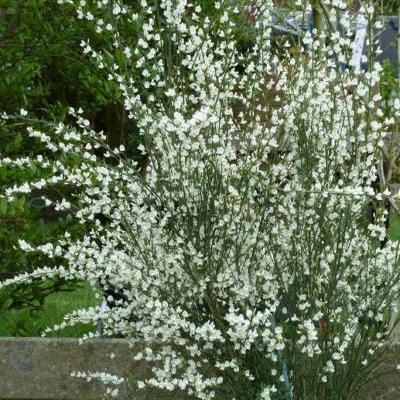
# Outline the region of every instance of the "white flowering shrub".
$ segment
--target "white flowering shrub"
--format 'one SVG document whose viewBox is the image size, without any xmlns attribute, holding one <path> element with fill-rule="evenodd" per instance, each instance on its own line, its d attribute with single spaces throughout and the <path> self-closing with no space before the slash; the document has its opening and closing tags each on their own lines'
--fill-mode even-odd
<svg viewBox="0 0 400 400">
<path fill-rule="evenodd" d="M 108 309 L 79 310 L 66 316 L 57 329 L 80 322 L 103 320 L 105 335 L 118 335 L 145 346 L 134 358 L 153 363 L 152 376 L 136 384 L 139 389 L 153 388 L 183 392 L 200 399 L 350 399 L 374 372 L 396 322 L 394 317 L 399 298 L 399 246 L 386 238 L 386 210 L 369 219 L 366 211 L 371 201 L 382 202 L 391 195 L 379 177 L 381 149 L 399 115 L 400 102 L 395 101 L 390 118 L 380 111 L 379 79 L 381 67 L 370 59 L 370 69 L 363 72 L 352 66 L 352 38 L 344 2 L 331 1 L 329 31 L 306 33 L 298 39 L 296 50 L 272 37 L 273 2 L 215 2 L 213 14 L 204 12 L 202 6 L 182 0 L 77 2 L 62 0 L 57 2 L 75 4 L 79 18 L 95 23 L 100 34 L 106 29 L 120 55 L 114 58 L 83 41 L 84 52 L 109 71 L 109 79 L 118 82 L 125 99 L 125 106 L 141 131 L 141 150 L 149 162 L 141 166 L 124 156 L 124 148 L 108 149 L 102 134 L 92 131 L 81 110 L 70 110 L 76 124 L 56 126 L 53 136 L 30 127 L 28 134 L 46 144 L 48 151 L 40 159 L 0 160 L 11 165 L 41 168 L 51 172 L 47 180 L 12 186 L 4 194 L 9 200 L 40 186 L 64 185 L 77 188 L 75 197 L 56 203 L 57 209 L 74 211 L 74 217 L 87 227 L 86 237 L 75 239 L 67 232 L 55 242 L 36 247 L 21 241 L 21 249 L 60 258 L 68 267 L 44 268 L 2 283 L 0 287 L 50 276 L 84 280 L 108 292 Z M 253 22 L 254 43 L 244 52 L 238 52 L 237 35 L 239 23 Z M 135 24 L 136 40 L 119 36 L 119 24 Z M 373 34 L 373 8 L 362 7 Z M 76 155 L 75 164 L 63 164 L 63 153 Z"/>
</svg>

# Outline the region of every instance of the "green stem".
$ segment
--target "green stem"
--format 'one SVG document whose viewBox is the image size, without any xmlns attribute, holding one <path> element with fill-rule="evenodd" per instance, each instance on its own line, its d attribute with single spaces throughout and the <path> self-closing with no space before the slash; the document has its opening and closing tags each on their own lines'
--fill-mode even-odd
<svg viewBox="0 0 400 400">
<path fill-rule="evenodd" d="M 277 349 L 277 353 L 278 361 L 279 361 L 281 365 L 282 373 L 284 380 L 283 382 L 285 390 L 287 400 L 293 400 L 292 390 L 291 389 L 290 385 L 288 372 L 286 360 L 284 359 L 282 355 L 282 351 L 278 350 Z M 273 332 L 274 332 L 276 328 L 276 323 L 275 318 L 272 314 L 271 319 L 271 323 Z"/>
</svg>

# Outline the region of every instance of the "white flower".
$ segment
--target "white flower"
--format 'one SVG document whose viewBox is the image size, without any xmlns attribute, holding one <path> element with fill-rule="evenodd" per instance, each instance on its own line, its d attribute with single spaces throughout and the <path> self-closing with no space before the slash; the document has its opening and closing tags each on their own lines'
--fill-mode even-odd
<svg viewBox="0 0 400 400">
<path fill-rule="evenodd" d="M 169 97 L 174 97 L 176 94 L 175 90 L 173 88 L 169 88 L 165 93 L 166 96 Z"/>
<path fill-rule="evenodd" d="M 213 399 L 228 380 L 234 393 L 242 381 L 262 399 L 272 399 L 279 393 L 293 391 L 293 397 L 305 398 L 301 388 L 328 382 L 339 366 L 344 380 L 352 378 L 348 372 L 359 367 L 357 343 L 364 343 L 366 355 L 383 345 L 393 304 L 399 299 L 399 264 L 396 244 L 386 239 L 385 212 L 376 210 L 376 217 L 363 224 L 361 216 L 371 201 L 382 203 L 392 195 L 379 190 L 380 155 L 394 128 L 400 111 L 399 99 L 380 111 L 382 100 L 375 90 L 380 86 L 381 68 L 377 63 L 370 71 L 337 68 L 337 64 L 349 66 L 353 43 L 333 25 L 333 33 L 305 32 L 296 52 L 281 52 L 269 27 L 275 22 L 271 1 L 260 2 L 248 17 L 258 16 L 251 30 L 252 45 L 243 55 L 237 46 L 237 2 L 216 2 L 214 13 L 185 1 L 160 0 L 156 11 L 153 2 L 142 0 L 133 6 L 127 2 L 101 0 L 76 5 L 78 17 L 100 27 L 110 46 L 90 47 L 87 41 L 82 41 L 82 49 L 103 72 L 110 85 L 116 85 L 129 118 L 136 123 L 141 161 L 130 159 L 123 146 L 109 147 L 104 134 L 94 132 L 83 110 L 70 110 L 71 127 L 58 123 L 42 132 L 38 127 L 28 129 L 29 140 L 38 140 L 45 149 L 41 157 L 1 157 L 0 165 L 9 168 L 44 168 L 43 178 L 7 186 L 2 199 L 10 203 L 36 189 L 68 187 L 68 197 L 50 202 L 58 210 L 68 210 L 68 216 L 87 229 L 83 235 L 68 232 L 34 247 L 21 240 L 20 249 L 39 252 L 40 258 L 63 262 L 53 268 L 42 268 L 0 283 L 1 288 L 48 277 L 87 281 L 104 292 L 111 307 L 95 307 L 70 313 L 52 330 L 59 330 L 79 322 L 95 323 L 100 319 L 107 334 L 127 337 L 134 344 L 140 341 L 144 349 L 131 359 L 151 363 L 151 376 L 138 383 L 138 388 L 155 388 L 166 391 L 181 389 L 194 398 Z M 80 373 L 83 379 L 99 379 L 108 385 L 108 395 L 113 395 L 118 378 L 96 371 Z M 345 12 L 339 18 L 345 34 L 351 25 Z M 329 397 L 330 385 L 319 385 L 321 397 Z M 364 324 L 377 321 L 373 339 Z M 304 12 L 310 11 L 310 1 L 297 2 Z M 344 8 L 345 1 L 334 0 L 331 7 Z M 134 37 L 126 37 L 125 28 L 131 25 Z M 248 361 L 259 358 L 261 371 Z M 83 340 L 97 336 L 91 332 Z M 307 381 L 303 377 L 315 370 Z"/>
</svg>

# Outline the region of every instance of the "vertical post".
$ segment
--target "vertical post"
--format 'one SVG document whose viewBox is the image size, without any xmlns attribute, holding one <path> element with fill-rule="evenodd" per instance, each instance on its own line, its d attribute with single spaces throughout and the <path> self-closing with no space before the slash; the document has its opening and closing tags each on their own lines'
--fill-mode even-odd
<svg viewBox="0 0 400 400">
<path fill-rule="evenodd" d="M 323 31 L 324 19 L 322 8 L 320 4 L 320 0 L 312 0 L 312 14 L 313 28 L 317 30 L 319 34 Z"/>
<path fill-rule="evenodd" d="M 279 350 L 275 353 L 277 353 L 278 361 L 281 365 L 281 370 L 283 378 L 283 383 L 286 395 L 286 400 L 293 400 L 292 389 L 290 385 L 288 370 L 286 361 L 283 357 L 282 355 L 282 351 Z M 275 317 L 273 314 L 271 317 L 271 324 L 273 333 L 275 333 L 276 324 Z"/>
<path fill-rule="evenodd" d="M 367 33 L 368 23 L 363 14 L 360 13 L 357 18 L 356 34 L 353 46 L 353 54 L 352 58 L 354 67 L 357 71 L 361 69 L 361 62 L 363 53 L 364 45 Z"/>
<path fill-rule="evenodd" d="M 400 96 L 400 4 L 398 7 L 398 32 L 397 45 L 398 61 L 397 70 L 398 88 L 398 96 Z"/>
</svg>

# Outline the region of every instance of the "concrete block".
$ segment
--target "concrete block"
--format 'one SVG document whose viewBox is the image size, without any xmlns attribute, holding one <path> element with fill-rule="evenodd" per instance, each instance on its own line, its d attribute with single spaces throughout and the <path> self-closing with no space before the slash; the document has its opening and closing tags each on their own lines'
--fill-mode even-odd
<svg viewBox="0 0 400 400">
<path fill-rule="evenodd" d="M 0 399 L 81 400 L 99 400 L 103 398 L 105 387 L 97 381 L 88 382 L 70 376 L 72 371 L 88 371 L 92 372 L 101 371 L 126 377 L 129 384 L 122 386 L 118 400 L 189 400 L 189 398 L 179 393 L 152 390 L 148 391 L 136 391 L 134 383 L 134 379 L 143 379 L 151 374 L 151 367 L 148 363 L 134 361 L 135 350 L 140 350 L 139 346 L 135 349 L 130 348 L 128 342 L 122 339 L 98 339 L 87 341 L 80 345 L 78 339 L 68 338 L 0 338 Z M 354 400 L 398 400 L 400 396 L 400 372 L 396 371 L 384 376 L 367 387 Z M 395 370 L 395 366 L 400 363 L 400 345 L 393 345 L 390 351 L 386 362 L 388 369 Z"/>
</svg>

